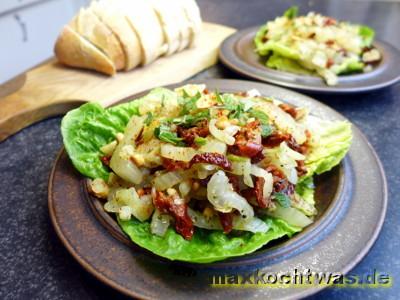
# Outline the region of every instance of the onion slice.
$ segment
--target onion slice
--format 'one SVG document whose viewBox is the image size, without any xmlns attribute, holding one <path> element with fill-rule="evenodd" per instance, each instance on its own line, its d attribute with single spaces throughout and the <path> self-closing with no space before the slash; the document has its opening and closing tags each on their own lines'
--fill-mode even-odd
<svg viewBox="0 0 400 300">
<path fill-rule="evenodd" d="M 249 204 L 246 199 L 241 196 L 233 190 L 232 184 L 230 184 L 228 178 L 224 172 L 220 170 L 213 175 L 208 183 L 207 188 L 207 198 L 217 211 L 224 212 L 230 212 L 234 209 L 238 210 L 244 219 L 250 219 L 254 217 L 254 213 L 253 209 Z"/>
<path fill-rule="evenodd" d="M 235 135 L 239 129 L 236 125 L 233 129 L 230 125 L 226 130 L 221 130 L 216 127 L 216 124 L 217 120 L 215 119 L 211 119 L 209 123 L 209 130 L 212 135 L 217 139 L 223 142 L 228 145 L 233 145 L 235 142 L 235 138 L 232 136 Z"/>
</svg>

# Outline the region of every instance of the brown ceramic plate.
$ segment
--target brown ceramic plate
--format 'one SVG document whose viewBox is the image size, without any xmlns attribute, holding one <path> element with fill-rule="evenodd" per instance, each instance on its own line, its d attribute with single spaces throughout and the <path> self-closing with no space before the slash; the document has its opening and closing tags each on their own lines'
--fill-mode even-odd
<svg viewBox="0 0 400 300">
<path fill-rule="evenodd" d="M 346 273 L 358 263 L 368 251 L 376 239 L 384 219 L 387 202 L 387 187 L 382 167 L 374 151 L 359 130 L 353 126 L 354 141 L 348 155 L 341 165 L 316 179 L 318 208 L 320 212 L 315 223 L 290 239 L 283 239 L 268 245 L 252 254 L 212 264 L 200 265 L 172 262 L 153 255 L 131 243 L 119 229 L 114 220 L 102 211 L 100 203 L 86 194 L 86 179 L 74 169 L 64 150 L 61 150 L 53 168 L 49 181 L 49 208 L 51 219 L 59 237 L 74 258 L 88 271 L 104 283 L 129 296 L 150 299 L 205 299 L 214 299 L 218 298 L 241 299 L 249 297 L 278 298 L 298 298 L 315 293 L 323 287 L 272 289 L 259 287 L 249 288 L 214 288 L 209 285 L 213 275 L 249 272 L 258 269 L 262 272 L 273 273 L 303 271 L 308 268 L 315 272 L 337 272 Z M 325 119 L 344 120 L 343 116 L 313 99 L 285 89 L 255 82 L 230 80 L 203 80 L 208 88 L 228 92 L 246 91 L 255 88 L 265 95 L 272 96 L 298 106 L 308 106 L 315 115 Z"/>
<path fill-rule="evenodd" d="M 356 93 L 369 91 L 379 89 L 394 84 L 400 80 L 400 71 L 398 67 L 400 64 L 400 51 L 389 44 L 381 41 L 375 41 L 374 46 L 382 53 L 383 59 L 371 72 L 349 75 L 345 75 L 339 76 L 339 81 L 337 85 L 333 86 L 328 86 L 320 77 L 314 76 L 300 75 L 292 73 L 275 70 L 265 66 L 265 58 L 261 58 L 255 51 L 253 40 L 260 26 L 239 31 L 227 38 L 223 43 L 220 49 L 219 56 L 222 63 L 234 71 L 251 78 L 270 83 L 303 91 L 334 94 L 345 93 Z"/>
</svg>

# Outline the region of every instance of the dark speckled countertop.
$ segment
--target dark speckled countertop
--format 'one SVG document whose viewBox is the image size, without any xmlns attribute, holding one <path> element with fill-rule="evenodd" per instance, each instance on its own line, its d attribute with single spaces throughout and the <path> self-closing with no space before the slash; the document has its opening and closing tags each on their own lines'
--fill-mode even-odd
<svg viewBox="0 0 400 300">
<path fill-rule="evenodd" d="M 57 237 L 51 225 L 47 207 L 47 180 L 54 160 L 62 144 L 60 133 L 60 118 L 54 118 L 39 123 L 27 128 L 0 144 L 0 299 L 115 299 L 123 297 L 99 282 L 81 268 L 68 253 Z M 316 299 L 399 299 L 400 287 L 397 283 L 400 277 L 400 245 L 399 241 L 400 223 L 400 170 L 400 83 L 389 88 L 366 94 L 346 96 L 314 96 L 343 114 L 364 132 L 380 157 L 386 172 L 389 190 L 389 203 L 387 215 L 382 231 L 377 241 L 367 256 L 351 273 L 356 274 L 364 274 L 376 270 L 390 274 L 395 278 L 393 288 L 379 289 L 327 289 L 311 298 Z M 323 13 L 357 22 L 367 23 L 376 29 L 379 38 L 388 41 L 400 49 L 400 2 L 380 1 L 297 1 L 303 12 L 314 9 Z M 204 19 L 240 28 L 244 28 L 260 24 L 266 19 L 274 17 L 291 5 L 292 1 L 234 0 L 198 0 L 202 10 Z M 218 65 L 197 76 L 197 78 L 223 77 L 228 78 L 241 78 Z"/>
</svg>

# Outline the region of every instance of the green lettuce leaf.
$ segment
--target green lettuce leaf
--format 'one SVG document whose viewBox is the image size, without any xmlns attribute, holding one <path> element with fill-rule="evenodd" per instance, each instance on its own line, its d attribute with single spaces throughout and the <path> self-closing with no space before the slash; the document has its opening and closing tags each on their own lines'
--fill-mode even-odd
<svg viewBox="0 0 400 300">
<path fill-rule="evenodd" d="M 100 159 L 101 155 L 100 147 L 114 140 L 117 133 L 123 132 L 130 118 L 134 115 L 139 115 L 139 107 L 148 105 L 147 100 L 155 97 L 161 99 L 168 101 L 171 91 L 165 89 L 159 88 L 153 90 L 147 95 L 140 99 L 106 109 L 97 103 L 88 103 L 68 112 L 61 122 L 61 129 L 64 145 L 71 160 L 76 169 L 82 174 L 90 178 L 100 178 L 107 180 L 109 172 L 104 166 Z"/>
<path fill-rule="evenodd" d="M 296 186 L 296 193 L 300 195 L 304 201 L 305 200 L 308 203 L 312 205 L 316 204 L 315 203 L 314 194 L 314 189 L 315 189 L 312 177 L 307 177 L 299 182 Z"/>
<path fill-rule="evenodd" d="M 254 41 L 256 48 L 257 53 L 262 47 L 263 47 L 264 43 L 263 39 L 267 31 L 267 25 L 265 24 L 260 27 L 255 36 Z"/>
<path fill-rule="evenodd" d="M 295 60 L 285 57 L 282 56 L 276 53 L 273 53 L 269 58 L 266 63 L 266 66 L 270 68 L 276 69 L 282 71 L 305 75 L 312 75 L 315 74 L 311 71 L 304 68 Z"/>
<path fill-rule="evenodd" d="M 118 220 L 119 224 L 125 233 L 138 245 L 160 256 L 173 260 L 186 261 L 196 263 L 208 263 L 236 256 L 239 256 L 253 252 L 272 240 L 285 236 L 291 236 L 295 233 L 301 230 L 301 228 L 291 226 L 279 219 L 265 218 L 265 222 L 271 227 L 266 233 L 256 233 L 244 232 L 237 236 L 232 234 L 226 235 L 221 231 L 213 231 L 196 228 L 192 240 L 187 241 L 172 228 L 169 228 L 165 236 L 161 237 L 151 234 L 149 222 L 141 222 L 135 219 L 127 221 Z"/>
<path fill-rule="evenodd" d="M 364 67 L 365 66 L 363 62 L 359 61 L 358 58 L 351 58 L 344 60 L 344 62 L 337 67 L 337 68 L 333 70 L 336 74 L 341 74 L 341 75 L 345 74 L 349 74 L 353 73 L 362 72 Z"/>
<path fill-rule="evenodd" d="M 359 25 L 359 35 L 362 37 L 363 41 L 363 46 L 365 47 L 370 47 L 374 39 L 375 33 L 375 31 L 371 28 L 365 25 Z"/>
<path fill-rule="evenodd" d="M 320 174 L 329 171 L 335 166 L 339 164 L 349 150 L 351 144 L 352 138 L 351 123 L 344 121 L 337 121 L 335 122 L 325 121 L 319 120 L 312 122 L 313 133 L 315 137 L 310 152 L 306 157 L 305 164 L 308 170 L 307 174 L 301 179 L 303 180 L 315 174 Z"/>
<path fill-rule="evenodd" d="M 295 60 L 300 60 L 300 56 L 299 52 L 288 46 L 280 42 L 272 41 L 274 40 L 270 40 L 265 43 L 264 43 L 257 48 L 257 52 L 262 56 L 266 56 L 270 54 L 271 53 L 277 54 L 277 55 Z"/>
</svg>

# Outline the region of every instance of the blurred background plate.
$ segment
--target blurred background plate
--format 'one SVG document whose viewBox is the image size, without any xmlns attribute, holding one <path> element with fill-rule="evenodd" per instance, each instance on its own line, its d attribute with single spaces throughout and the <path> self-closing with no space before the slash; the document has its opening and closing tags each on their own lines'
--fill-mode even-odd
<svg viewBox="0 0 400 300">
<path fill-rule="evenodd" d="M 239 31 L 226 39 L 220 49 L 219 56 L 222 63 L 234 71 L 242 75 L 262 81 L 298 90 L 319 93 L 330 93 L 334 94 L 355 93 L 365 92 L 379 89 L 394 84 L 400 80 L 400 51 L 386 42 L 375 40 L 374 45 L 383 55 L 382 61 L 371 72 L 351 75 L 340 75 L 338 85 L 332 86 L 328 86 L 320 77 L 314 76 L 301 75 L 275 70 L 265 66 L 265 58 L 261 58 L 255 51 L 255 47 L 253 41 L 254 37 L 260 26 L 257 26 Z"/>
</svg>

